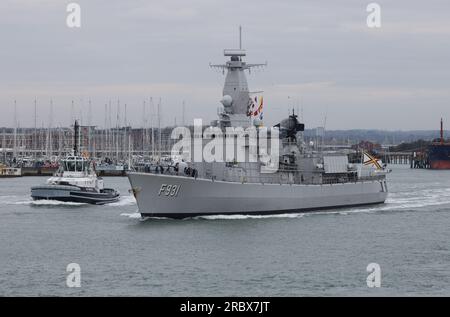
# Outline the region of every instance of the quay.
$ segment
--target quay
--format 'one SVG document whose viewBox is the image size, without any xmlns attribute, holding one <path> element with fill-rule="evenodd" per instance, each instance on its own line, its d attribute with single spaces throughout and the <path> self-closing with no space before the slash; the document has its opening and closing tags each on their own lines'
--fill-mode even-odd
<svg viewBox="0 0 450 317">
<path fill-rule="evenodd" d="M 380 153 L 380 157 L 385 163 L 390 164 L 396 164 L 409 165 L 413 169 L 430 169 L 430 163 L 428 157 L 427 151 L 415 151 L 413 152 L 384 152 Z"/>
</svg>

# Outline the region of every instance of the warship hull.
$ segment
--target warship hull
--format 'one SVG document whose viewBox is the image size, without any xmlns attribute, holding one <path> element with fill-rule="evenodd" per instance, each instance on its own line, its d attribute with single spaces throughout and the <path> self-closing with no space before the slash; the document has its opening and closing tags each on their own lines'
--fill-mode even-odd
<svg viewBox="0 0 450 317">
<path fill-rule="evenodd" d="M 387 188 L 385 180 L 361 181 L 350 183 L 319 185 L 241 183 L 157 174 L 134 173 L 128 175 L 142 217 L 163 217 L 181 219 L 195 216 L 210 215 L 231 215 L 235 214 L 252 215 L 277 214 L 295 212 L 304 212 L 352 206 L 370 205 L 384 203 L 387 196 Z"/>
</svg>

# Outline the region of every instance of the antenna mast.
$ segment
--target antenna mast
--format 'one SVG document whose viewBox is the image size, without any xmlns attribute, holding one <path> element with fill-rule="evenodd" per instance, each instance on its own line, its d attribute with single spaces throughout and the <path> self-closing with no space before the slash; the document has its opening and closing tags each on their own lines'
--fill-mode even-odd
<svg viewBox="0 0 450 317">
<path fill-rule="evenodd" d="M 17 138 L 17 104 L 15 99 L 14 101 L 14 138 L 13 153 L 14 159 L 16 156 Z"/>
<path fill-rule="evenodd" d="M 78 122 L 79 121 L 75 120 L 74 129 L 74 156 L 78 156 L 78 147 L 79 127 Z"/>
<path fill-rule="evenodd" d="M 242 50 L 242 26 L 239 26 L 239 49 Z"/>
</svg>

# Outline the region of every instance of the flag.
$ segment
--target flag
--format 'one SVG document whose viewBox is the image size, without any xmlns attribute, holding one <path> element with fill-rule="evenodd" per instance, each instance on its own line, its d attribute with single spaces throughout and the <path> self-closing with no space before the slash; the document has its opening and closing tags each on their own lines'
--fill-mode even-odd
<svg viewBox="0 0 450 317">
<path fill-rule="evenodd" d="M 263 116 L 263 109 L 264 103 L 263 96 L 254 95 L 249 98 L 249 99 L 247 111 L 247 116 L 250 117 L 259 117 L 261 120 Z"/>
<path fill-rule="evenodd" d="M 381 160 L 379 160 L 372 156 L 368 153 L 364 151 L 363 152 L 363 165 L 366 166 L 371 166 L 376 168 L 377 169 L 382 169 L 382 164 Z"/>
</svg>

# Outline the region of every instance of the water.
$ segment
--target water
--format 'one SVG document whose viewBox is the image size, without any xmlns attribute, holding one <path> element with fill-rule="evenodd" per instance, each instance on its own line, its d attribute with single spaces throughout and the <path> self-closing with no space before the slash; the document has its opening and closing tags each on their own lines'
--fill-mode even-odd
<svg viewBox="0 0 450 317">
<path fill-rule="evenodd" d="M 389 175 L 391 195 L 385 205 L 363 208 L 352 208 L 307 214 L 302 213 L 271 216 L 213 216 L 182 220 L 156 219 L 140 219 L 134 199 L 128 194 L 129 185 L 126 178 L 106 178 L 107 185 L 118 188 L 124 196 L 116 203 L 104 206 L 53 202 L 32 202 L 29 197 L 29 187 L 44 182 L 45 178 L 0 179 L 0 295 L 71 295 L 218 296 L 359 295 L 363 296 L 396 295 L 450 295 L 450 171 L 411 170 L 405 167 L 394 167 L 393 173 Z M 67 288 L 66 283 L 66 265 L 77 262 L 81 267 L 81 288 Z M 373 261 L 381 266 L 381 288 L 368 288 L 366 267 Z"/>
</svg>

